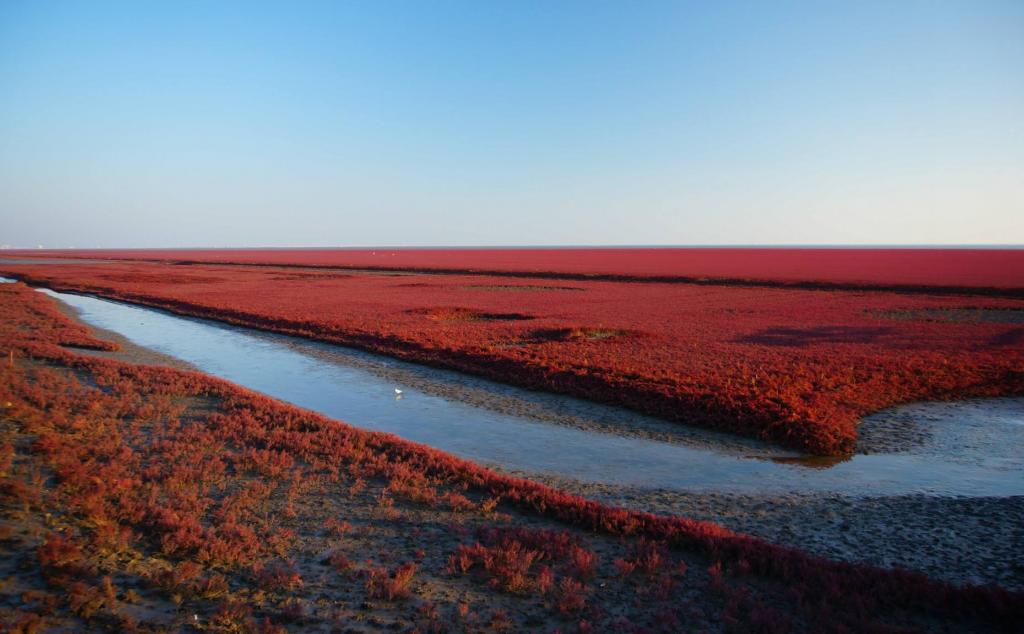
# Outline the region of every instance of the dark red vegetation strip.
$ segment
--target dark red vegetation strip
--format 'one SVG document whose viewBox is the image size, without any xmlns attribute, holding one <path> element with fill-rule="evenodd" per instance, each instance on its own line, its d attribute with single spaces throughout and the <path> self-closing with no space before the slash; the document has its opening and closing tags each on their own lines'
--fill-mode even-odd
<svg viewBox="0 0 1024 634">
<path fill-rule="evenodd" d="M 301 273 L 270 268 L 118 263 L 0 267 L 24 280 L 62 290 L 88 292 L 190 315 L 352 346 L 408 360 L 467 372 L 533 389 L 543 389 L 624 406 L 664 418 L 757 437 L 813 453 L 839 455 L 853 451 L 858 420 L 865 414 L 908 401 L 1024 394 L 1024 300 L 875 293 L 578 281 L 570 289 L 513 279 L 454 276 Z"/>
<path fill-rule="evenodd" d="M 1024 297 L 1024 249 L 848 248 L 709 248 L 384 249 L 260 249 L 11 251 L 14 255 L 36 257 L 85 257 L 189 263 L 245 264 L 443 272 L 457 275 L 466 273 L 578 279 L 637 280 L 696 283 L 763 284 L 815 288 L 852 288 L 983 293 Z"/>
<path fill-rule="evenodd" d="M 877 620 L 887 614 L 904 611 L 1009 630 L 1018 627 L 1024 615 L 1024 595 L 992 587 L 955 587 L 915 573 L 826 560 L 736 533 L 711 523 L 613 508 L 522 479 L 502 475 L 428 447 L 387 434 L 364 431 L 263 396 L 203 374 L 89 358 L 62 348 L 59 343 L 104 345 L 68 322 L 53 306 L 52 301 L 20 284 L 0 284 L 0 335 L 6 347 L 20 358 L 29 357 L 68 367 L 85 369 L 115 393 L 129 399 L 198 396 L 218 398 L 223 412 L 210 418 L 220 437 L 264 438 L 265 449 L 254 463 L 270 470 L 299 460 L 318 465 L 355 464 L 367 475 L 391 476 L 406 481 L 415 473 L 448 483 L 461 483 L 523 511 L 556 519 L 587 530 L 666 542 L 669 546 L 703 552 L 725 568 L 787 583 L 789 600 L 805 624 L 827 626 L 829 630 L 884 628 Z M 196 549 L 215 561 L 245 561 L 245 553 L 255 548 L 254 536 L 240 529 L 220 531 L 215 544 L 205 543 L 203 529 L 179 512 L 153 513 L 140 506 L 134 516 L 169 543 Z M 49 392 L 47 383 L 27 384 L 15 368 L 0 368 L 0 394 L 14 412 L 44 410 L 72 412 L 82 407 L 66 400 L 70 395 Z M 115 460 L 107 465 L 117 477 L 89 479 L 92 501 L 117 492 L 108 488 L 140 484 L 146 473 L 125 473 Z M 58 448 L 58 438 L 39 438 L 36 449 Z M 132 498 L 124 498 L 117 513 L 132 515 Z M 83 423 L 79 414 L 64 422 L 72 429 Z M 83 467 L 67 464 L 69 474 Z"/>
</svg>

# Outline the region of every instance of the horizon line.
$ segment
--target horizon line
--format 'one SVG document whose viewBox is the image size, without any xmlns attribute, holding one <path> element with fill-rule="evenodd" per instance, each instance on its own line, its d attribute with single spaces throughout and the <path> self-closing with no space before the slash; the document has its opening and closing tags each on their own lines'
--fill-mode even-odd
<svg viewBox="0 0 1024 634">
<path fill-rule="evenodd" d="M 589 244 L 544 245 L 516 244 L 496 245 L 358 245 L 344 246 L 340 245 L 318 246 L 164 246 L 156 247 L 49 247 L 41 245 L 31 247 L 2 245 L 0 251 L 106 251 L 113 250 L 136 251 L 245 250 L 508 250 L 525 249 L 548 250 L 623 249 L 817 249 L 956 249 L 960 250 L 985 249 L 1024 249 L 1024 243 L 854 243 L 734 244 L 725 243 L 721 244 Z"/>
</svg>

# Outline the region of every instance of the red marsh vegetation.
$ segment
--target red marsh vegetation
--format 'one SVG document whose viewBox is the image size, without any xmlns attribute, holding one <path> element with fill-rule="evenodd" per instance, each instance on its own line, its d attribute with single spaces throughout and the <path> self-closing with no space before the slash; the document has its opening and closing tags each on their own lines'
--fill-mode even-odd
<svg viewBox="0 0 1024 634">
<path fill-rule="evenodd" d="M 66 319 L 50 299 L 20 284 L 0 284 L 0 340 L 10 357 L 0 367 L 0 622 L 9 631 L 102 629 L 120 631 L 180 629 L 220 632 L 353 629 L 419 632 L 531 630 L 552 631 L 946 631 L 1015 630 L 1024 616 L 1024 595 L 990 587 L 954 587 L 914 573 L 825 560 L 738 534 L 710 523 L 613 508 L 491 470 L 394 436 L 360 430 L 201 374 L 89 356 L 76 349 L 113 349 Z"/>
<path fill-rule="evenodd" d="M 287 249 L 51 250 L 11 251 L 18 256 L 104 258 L 171 262 L 261 264 L 285 266 L 423 271 L 457 273 L 489 273 L 560 278 L 752 283 L 804 286 L 923 289 L 1024 294 L 1024 249 L 858 248 L 542 248 L 380 249 Z"/>
<path fill-rule="evenodd" d="M 624 406 L 664 418 L 757 437 L 816 454 L 841 455 L 854 449 L 857 422 L 865 414 L 907 401 L 1024 394 L 1024 299 L 904 292 L 583 280 L 559 281 L 487 275 L 441 275 L 219 265 L 177 265 L 147 262 L 82 263 L 72 264 L 0 265 L 0 271 L 58 289 L 87 292 L 187 314 L 352 346 L 409 360 L 463 371 L 530 388 L 548 390 Z"/>
</svg>

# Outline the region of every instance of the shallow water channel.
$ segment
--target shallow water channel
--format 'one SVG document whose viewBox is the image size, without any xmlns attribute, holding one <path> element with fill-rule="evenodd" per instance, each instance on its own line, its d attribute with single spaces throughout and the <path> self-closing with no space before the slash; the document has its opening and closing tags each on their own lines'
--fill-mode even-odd
<svg viewBox="0 0 1024 634">
<path fill-rule="evenodd" d="M 845 461 L 811 467 L 786 452 L 723 435 L 686 431 L 686 427 L 567 397 L 533 392 L 328 344 L 237 327 L 83 295 L 42 291 L 74 308 L 84 323 L 121 334 L 133 343 L 185 361 L 201 371 L 366 429 L 390 432 L 481 463 L 507 470 L 548 474 L 585 481 L 663 489 L 751 493 L 828 492 L 860 496 L 886 496 L 916 493 L 958 496 L 1024 496 L 1024 399 L 991 399 L 958 403 L 915 404 L 876 415 L 865 422 L 865 431 L 911 435 L 913 441 L 882 453 L 858 454 Z M 618 434 L 617 428 L 636 429 Z"/>
</svg>

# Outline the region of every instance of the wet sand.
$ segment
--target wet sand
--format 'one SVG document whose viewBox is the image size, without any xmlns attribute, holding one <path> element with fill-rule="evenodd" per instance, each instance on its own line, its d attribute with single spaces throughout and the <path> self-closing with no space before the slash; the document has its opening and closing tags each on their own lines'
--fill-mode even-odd
<svg viewBox="0 0 1024 634">
<path fill-rule="evenodd" d="M 712 521 L 734 530 L 833 559 L 866 563 L 887 568 L 907 568 L 959 585 L 993 583 L 1012 590 L 1024 590 L 1024 496 L 1000 498 L 952 498 L 917 495 L 885 497 L 858 497 L 834 494 L 796 493 L 765 495 L 657 490 L 580 482 L 537 474 L 517 473 L 562 490 L 617 506 Z"/>
</svg>

